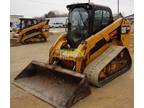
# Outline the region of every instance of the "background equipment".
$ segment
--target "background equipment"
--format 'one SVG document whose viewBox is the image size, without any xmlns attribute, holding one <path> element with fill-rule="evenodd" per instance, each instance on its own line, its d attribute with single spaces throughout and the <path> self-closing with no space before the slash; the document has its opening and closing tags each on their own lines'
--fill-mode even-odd
<svg viewBox="0 0 144 108">
<path fill-rule="evenodd" d="M 44 21 L 42 20 L 31 18 L 20 18 L 20 27 L 16 32 L 13 37 L 14 38 L 20 43 L 22 44 L 26 44 L 40 42 L 46 42 L 49 35 L 49 24 L 48 26 L 49 20 L 45 21 L 44 19 Z M 11 44 L 15 44 L 17 43 L 13 43 L 13 41 L 12 42 Z M 15 40 L 13 39 L 12 39 L 10 40 Z"/>
</svg>

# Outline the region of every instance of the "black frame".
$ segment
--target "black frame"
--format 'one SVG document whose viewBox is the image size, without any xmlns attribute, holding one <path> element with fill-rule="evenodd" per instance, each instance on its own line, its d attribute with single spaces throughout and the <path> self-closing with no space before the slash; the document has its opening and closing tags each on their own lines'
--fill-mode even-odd
<svg viewBox="0 0 144 108">
<path fill-rule="evenodd" d="M 29 18 L 20 18 L 20 29 L 23 29 L 29 27 L 33 25 L 35 25 L 34 22 L 35 20 L 37 25 L 38 21 L 37 19 Z M 28 22 L 28 20 L 32 22 L 32 25 L 28 26 L 26 26 L 22 28 L 22 22 L 27 20 Z"/>
<path fill-rule="evenodd" d="M 83 8 L 87 10 L 88 14 L 88 34 L 87 38 L 96 33 L 105 27 L 99 29 L 98 31 L 93 31 L 94 22 L 93 24 L 94 20 L 94 17 L 96 9 L 97 10 L 105 10 L 109 12 L 110 14 L 110 20 L 109 24 L 113 22 L 113 18 L 111 9 L 109 7 L 98 5 L 93 4 L 89 3 L 78 3 L 80 4 L 75 4 L 67 5 L 67 7 L 69 11 L 69 16 L 70 14 L 71 13 L 73 9 L 78 8 Z M 78 47 L 73 44 L 75 43 L 70 39 L 69 38 L 72 38 L 70 37 L 69 36 L 69 25 L 68 25 L 68 42 L 69 40 L 71 44 L 72 44 L 74 45 L 70 45 L 73 47 L 76 46 L 74 47 Z M 83 41 L 82 39 L 81 41 Z M 68 21 L 69 23 L 69 20 Z"/>
</svg>

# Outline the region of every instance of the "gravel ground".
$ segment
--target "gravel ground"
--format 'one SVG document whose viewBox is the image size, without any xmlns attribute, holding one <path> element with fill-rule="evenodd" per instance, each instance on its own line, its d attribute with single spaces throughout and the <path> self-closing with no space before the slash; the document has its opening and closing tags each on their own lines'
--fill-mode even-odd
<svg viewBox="0 0 144 108">
<path fill-rule="evenodd" d="M 114 80 L 112 82 L 101 88 L 91 87 L 92 93 L 92 94 L 72 106 L 72 108 L 133 108 L 133 82 L 133 65 L 132 68 L 130 71 L 126 73 Z M 49 49 L 54 41 L 57 39 L 58 35 L 51 35 L 48 41 L 49 42 L 27 45 L 19 46 L 15 47 L 11 47 L 11 83 L 15 77 L 19 74 L 21 70 L 27 66 L 32 60 L 36 60 L 44 62 L 47 62 L 48 60 L 48 53 Z M 54 108 L 47 103 L 46 103 L 39 99 L 33 96 L 27 92 L 19 88 L 12 84 L 11 85 L 11 108 Z M 132 51 L 131 54 L 133 58 L 133 50 L 130 51 Z"/>
</svg>

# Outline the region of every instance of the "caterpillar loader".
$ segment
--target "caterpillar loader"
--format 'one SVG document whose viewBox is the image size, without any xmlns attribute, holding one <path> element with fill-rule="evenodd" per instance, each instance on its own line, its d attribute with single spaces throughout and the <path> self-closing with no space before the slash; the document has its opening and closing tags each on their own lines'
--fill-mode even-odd
<svg viewBox="0 0 144 108">
<path fill-rule="evenodd" d="M 68 22 L 68 26 L 67 33 L 62 34 L 52 46 L 49 51 L 49 63 L 44 63 L 36 61 L 32 61 L 15 79 L 15 83 L 17 86 L 29 91 L 29 92 L 43 100 L 49 103 L 57 108 L 68 108 L 81 99 L 87 96 L 91 93 L 89 84 L 93 85 L 97 87 L 101 87 L 103 86 L 117 77 L 126 72 L 130 69 L 132 61 L 129 53 L 130 41 L 130 25 L 128 21 L 122 17 L 115 20 L 113 20 L 111 9 L 109 7 L 97 5 L 90 3 L 81 3 L 77 4 L 72 4 L 67 6 L 69 11 Z"/>
<path fill-rule="evenodd" d="M 20 18 L 20 27 L 16 32 L 13 37 L 14 37 L 11 42 L 12 42 L 11 45 L 16 45 L 17 43 L 26 44 L 40 42 L 46 42 L 49 34 L 49 25 L 48 27 L 49 20 L 45 21 L 41 21 L 37 19 L 33 18 Z"/>
</svg>

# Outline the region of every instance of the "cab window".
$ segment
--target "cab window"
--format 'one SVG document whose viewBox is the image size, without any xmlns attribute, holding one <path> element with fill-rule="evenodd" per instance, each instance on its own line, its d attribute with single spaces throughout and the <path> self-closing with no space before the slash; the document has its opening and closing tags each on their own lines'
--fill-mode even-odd
<svg viewBox="0 0 144 108">
<path fill-rule="evenodd" d="M 94 19 L 93 28 L 93 32 L 98 32 L 99 31 L 108 25 L 109 25 L 110 21 L 110 12 L 106 10 L 101 10 L 103 9 L 99 10 L 96 10 L 94 13 Z"/>
<path fill-rule="evenodd" d="M 102 16 L 102 10 L 96 10 L 94 14 L 94 24 L 93 28 L 96 29 L 96 28 L 100 28 L 101 24 Z"/>
<path fill-rule="evenodd" d="M 110 20 L 110 13 L 108 11 L 104 10 L 103 9 L 103 14 L 102 25 L 105 26 L 109 24 Z"/>
</svg>

